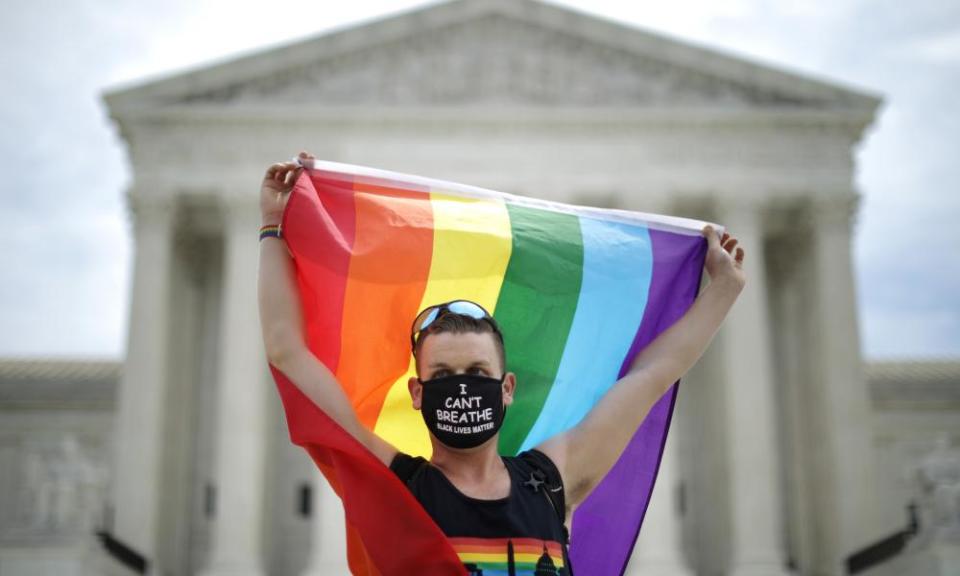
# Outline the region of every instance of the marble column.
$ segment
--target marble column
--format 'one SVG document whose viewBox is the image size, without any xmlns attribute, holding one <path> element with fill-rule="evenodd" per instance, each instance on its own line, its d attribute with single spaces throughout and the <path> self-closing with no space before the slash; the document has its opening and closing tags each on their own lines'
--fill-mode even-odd
<svg viewBox="0 0 960 576">
<path fill-rule="evenodd" d="M 681 544 L 681 525 L 678 505 L 675 497 L 679 479 L 676 449 L 677 445 L 675 431 L 671 431 L 665 447 L 651 501 L 648 507 L 638 539 L 626 573 L 630 576 L 692 576 L 693 573 L 684 559 Z"/>
<path fill-rule="evenodd" d="M 170 276 L 172 253 L 173 200 L 168 197 L 148 197 L 137 191 L 130 198 L 134 219 L 135 251 L 127 355 L 119 387 L 115 437 L 123 440 L 116 443 L 116 453 L 113 495 L 115 514 L 112 530 L 115 537 L 146 557 L 152 568 L 157 568 L 160 543 L 160 524 L 162 500 L 161 486 L 164 428 L 166 416 L 169 361 L 169 336 L 168 332 Z"/>
<path fill-rule="evenodd" d="M 168 339 L 169 295 L 172 242 L 173 200 L 168 197 L 148 197 L 136 191 L 130 198 L 134 219 L 134 244 L 133 291 L 130 303 L 130 326 L 127 344 L 127 356 L 120 381 L 117 406 L 116 438 L 122 438 L 124 442 L 117 442 L 113 494 L 114 518 L 113 535 L 143 555 L 155 566 L 160 545 L 160 521 L 162 501 L 160 487 L 163 454 L 162 445 L 164 429 L 169 352 Z"/>
<path fill-rule="evenodd" d="M 814 325 L 811 394 L 817 446 L 814 465 L 816 501 L 817 574 L 844 574 L 847 556 L 895 531 L 900 526 L 882 526 L 878 508 L 890 504 L 879 501 L 875 485 L 877 470 L 872 439 L 871 405 L 862 367 L 851 253 L 851 219 L 856 210 L 858 197 L 851 192 L 836 197 L 816 200 L 812 208 L 812 269 L 810 273 L 815 305 L 812 311 Z"/>
<path fill-rule="evenodd" d="M 727 423 L 730 498 L 729 573 L 736 575 L 785 575 L 777 460 L 777 430 L 774 423 L 776 413 L 768 314 L 768 305 L 764 259 L 764 235 L 759 208 L 747 201 L 725 201 L 719 220 L 738 240 L 745 253 L 747 283 L 721 329 Z"/>
<path fill-rule="evenodd" d="M 255 204 L 245 199 L 231 199 L 225 209 L 223 291 L 220 333 L 220 360 L 218 369 L 217 418 L 215 445 L 216 501 L 210 561 L 205 575 L 261 575 L 265 573 L 263 542 L 267 417 L 266 363 L 260 335 L 256 294 L 259 219 Z"/>
<path fill-rule="evenodd" d="M 811 473 L 819 444 L 811 434 L 811 428 L 815 427 L 808 398 L 815 363 L 810 360 L 810 291 L 806 285 L 809 281 L 809 248 L 811 233 L 801 225 L 800 219 L 793 217 L 789 226 L 782 230 L 776 242 L 775 252 L 769 260 L 773 282 L 770 291 L 773 308 L 772 325 L 776 327 L 775 342 L 779 348 L 775 355 L 780 363 L 775 373 L 779 375 L 781 424 L 782 444 L 784 511 L 786 518 L 788 555 L 800 573 L 807 573 L 813 564 L 812 521 L 816 514 L 811 498 L 813 484 Z"/>
<path fill-rule="evenodd" d="M 316 496 L 315 500 L 316 504 L 313 519 L 312 545 L 309 566 L 302 576 L 349 576 L 350 572 L 347 562 L 345 524 L 342 502 L 319 470 L 314 470 L 313 489 Z"/>
</svg>

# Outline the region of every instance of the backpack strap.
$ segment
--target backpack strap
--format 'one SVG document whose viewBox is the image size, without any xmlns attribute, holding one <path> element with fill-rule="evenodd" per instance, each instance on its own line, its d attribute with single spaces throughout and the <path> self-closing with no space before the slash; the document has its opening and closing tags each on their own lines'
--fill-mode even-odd
<svg viewBox="0 0 960 576">
<path fill-rule="evenodd" d="M 410 489 L 415 481 L 422 475 L 429 461 L 422 457 L 415 457 L 399 452 L 398 452 L 390 464 L 390 468 L 399 479 Z"/>
<path fill-rule="evenodd" d="M 568 550 L 570 537 L 565 521 L 566 517 L 565 492 L 561 475 L 552 460 L 544 453 L 534 448 L 517 456 L 530 467 L 534 476 L 544 483 L 542 487 L 533 490 L 542 492 L 551 504 L 559 520 L 563 537 L 562 552 L 567 575 L 573 576 L 573 570 L 569 558 Z"/>
</svg>

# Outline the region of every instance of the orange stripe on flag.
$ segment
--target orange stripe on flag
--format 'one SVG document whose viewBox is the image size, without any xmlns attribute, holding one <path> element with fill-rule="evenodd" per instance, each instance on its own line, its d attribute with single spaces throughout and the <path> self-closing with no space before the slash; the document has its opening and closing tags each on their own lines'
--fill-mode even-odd
<svg viewBox="0 0 960 576">
<path fill-rule="evenodd" d="M 337 376 L 353 403 L 361 422 L 372 430 L 390 386 L 407 370 L 410 355 L 409 342 L 410 324 L 418 311 L 429 273 L 433 241 L 433 221 L 428 192 L 355 184 L 356 233 L 344 300 L 341 340 L 342 346 Z"/>
</svg>

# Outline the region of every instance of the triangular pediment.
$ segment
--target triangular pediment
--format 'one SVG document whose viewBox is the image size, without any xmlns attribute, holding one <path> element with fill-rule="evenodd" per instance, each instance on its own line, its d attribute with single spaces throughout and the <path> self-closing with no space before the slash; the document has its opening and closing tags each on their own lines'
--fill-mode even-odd
<svg viewBox="0 0 960 576">
<path fill-rule="evenodd" d="M 639 30 L 530 0 L 461 0 L 418 10 L 109 95 L 111 108 L 199 105 L 238 106 L 357 106 L 410 107 L 506 105 L 553 107 L 660 107 L 671 106 L 741 108 L 774 107 L 828 108 L 875 108 L 877 99 L 830 84 L 709 51 Z"/>
</svg>

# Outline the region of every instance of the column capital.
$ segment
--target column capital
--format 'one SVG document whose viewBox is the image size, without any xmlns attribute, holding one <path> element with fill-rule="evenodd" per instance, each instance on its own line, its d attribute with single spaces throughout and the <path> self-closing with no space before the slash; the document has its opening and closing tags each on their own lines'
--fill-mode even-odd
<svg viewBox="0 0 960 576">
<path fill-rule="evenodd" d="M 251 233 L 255 233 L 255 229 L 259 222 L 259 198 L 252 195 L 242 194 L 220 194 L 220 198 L 225 225 L 227 230 L 238 229 L 251 230 Z"/>
<path fill-rule="evenodd" d="M 161 226 L 167 226 L 171 224 L 176 210 L 176 199 L 173 195 L 165 194 L 148 194 L 140 192 L 130 191 L 127 196 L 129 210 L 138 226 L 143 224 Z"/>
<path fill-rule="evenodd" d="M 663 205 L 670 214 L 675 215 L 700 219 L 707 219 L 716 205 L 716 199 L 705 195 L 695 194 L 674 194 L 669 196 L 661 196 Z"/>
<path fill-rule="evenodd" d="M 813 229 L 838 231 L 836 230 L 849 230 L 855 223 L 862 197 L 859 193 L 851 191 L 834 195 L 822 195 L 811 198 L 809 206 L 809 223 Z"/>
<path fill-rule="evenodd" d="M 741 196 L 728 197 L 716 199 L 714 210 L 717 215 L 718 223 L 730 229 L 731 233 L 736 235 L 745 231 L 754 232 L 763 232 L 765 224 L 762 217 L 766 209 L 764 202 L 756 198 Z"/>
</svg>

